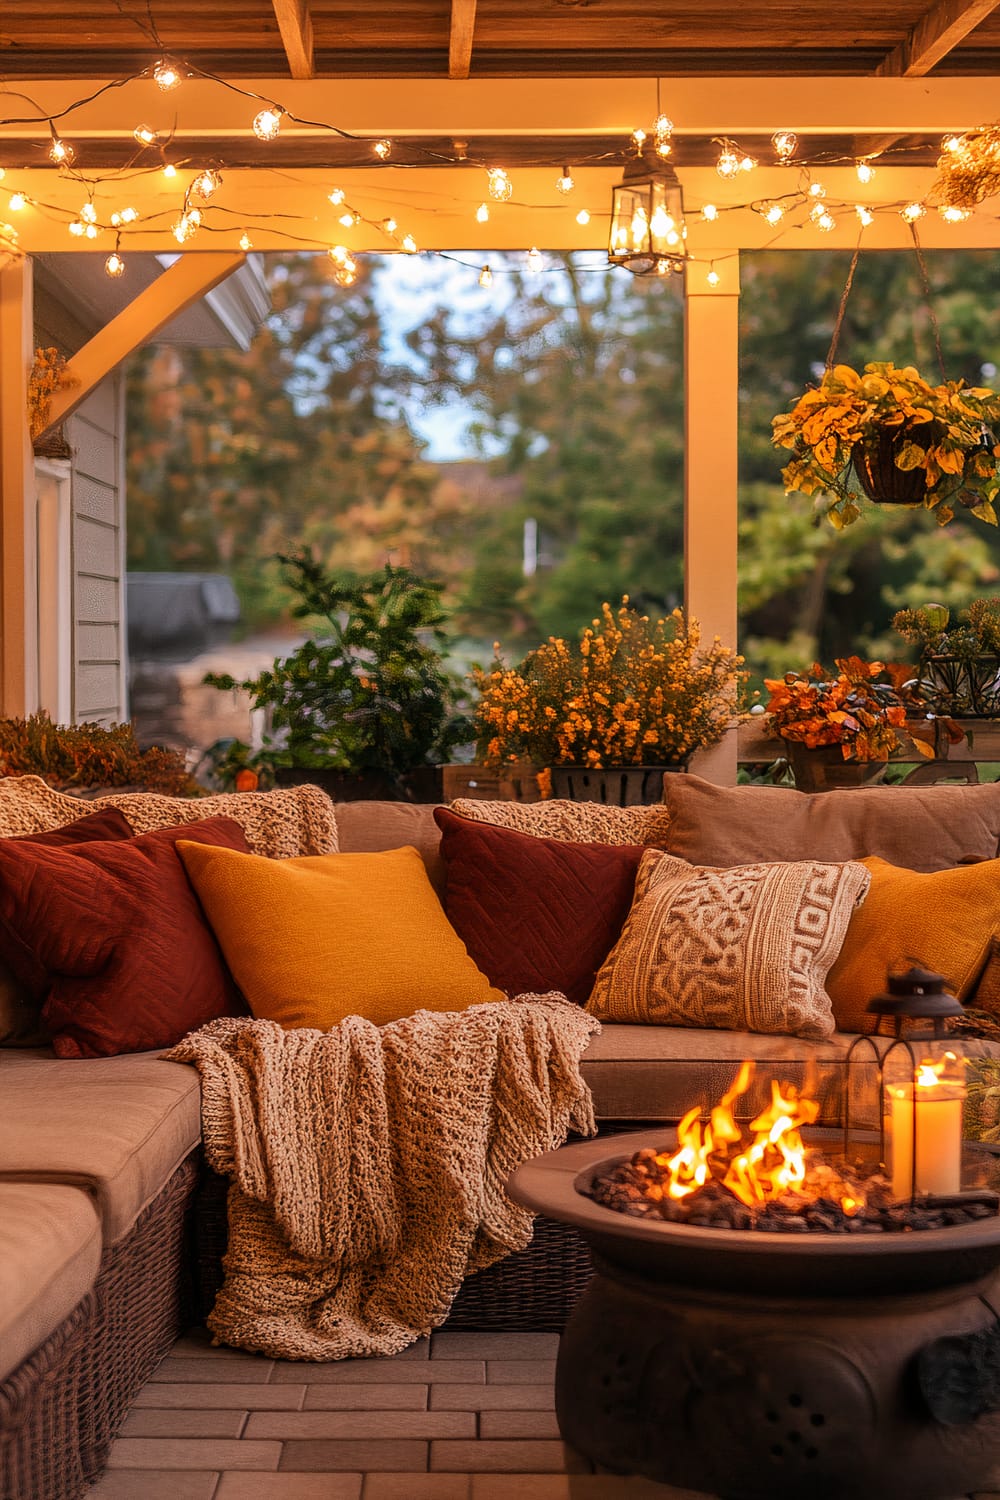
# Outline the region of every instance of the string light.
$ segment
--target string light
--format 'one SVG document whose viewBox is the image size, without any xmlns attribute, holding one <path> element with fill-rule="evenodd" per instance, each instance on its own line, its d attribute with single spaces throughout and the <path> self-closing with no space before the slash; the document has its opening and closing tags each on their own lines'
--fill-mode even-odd
<svg viewBox="0 0 1000 1500">
<path fill-rule="evenodd" d="M 342 227 L 349 228 L 353 227 L 360 221 L 360 216 L 352 211 L 347 211 L 339 216 L 338 221 Z"/>
<path fill-rule="evenodd" d="M 116 249 L 106 259 L 104 268 L 106 274 L 109 278 L 116 279 L 122 277 L 125 271 L 125 261 Z"/>
<path fill-rule="evenodd" d="M 876 174 L 876 169 L 866 160 L 861 160 L 856 163 L 856 174 L 859 182 L 864 185 L 869 184 L 874 178 Z"/>
<path fill-rule="evenodd" d="M 502 202 L 509 201 L 513 193 L 513 186 L 507 171 L 503 168 L 488 169 L 488 188 L 489 194 L 494 200 Z"/>
<path fill-rule="evenodd" d="M 559 192 L 563 194 L 569 194 L 573 190 L 575 183 L 568 165 L 564 165 L 562 169 L 562 173 L 556 182 L 556 187 Z"/>
<path fill-rule="evenodd" d="M 382 161 L 388 160 L 391 155 L 392 149 L 392 141 L 383 138 L 375 141 L 372 148 L 375 155 Z"/>
<path fill-rule="evenodd" d="M 768 224 L 774 226 L 781 222 L 785 214 L 784 206 L 779 203 L 774 202 L 763 206 L 760 211 L 763 217 Z"/>
<path fill-rule="evenodd" d="M 79 216 L 85 223 L 96 223 L 97 219 L 97 212 L 92 202 L 88 201 L 81 208 Z"/>
<path fill-rule="evenodd" d="M 716 170 L 718 175 L 724 179 L 730 179 L 736 176 L 741 169 L 741 159 L 730 141 L 723 139 L 720 143 L 722 148 L 716 162 Z"/>
<path fill-rule="evenodd" d="M 483 224 L 489 221 L 490 213 L 488 205 L 484 202 L 478 206 L 475 216 L 478 223 Z"/>
<path fill-rule="evenodd" d="M 242 251 L 247 252 L 251 250 L 253 246 L 252 240 L 248 232 L 244 230 L 238 242 L 239 247 Z"/>
<path fill-rule="evenodd" d="M 815 199 L 822 199 L 826 197 L 826 188 L 820 182 L 814 182 L 810 184 L 808 191 L 810 196 Z"/>
<path fill-rule="evenodd" d="M 152 76 L 159 89 L 167 93 L 180 85 L 182 79 L 182 73 L 170 58 L 161 58 L 153 67 Z"/>
<path fill-rule="evenodd" d="M 53 127 L 51 144 L 48 153 L 49 158 L 55 165 L 71 165 L 75 158 L 75 148 L 68 142 L 63 140 L 56 135 Z"/>
<path fill-rule="evenodd" d="M 128 206 L 121 211 L 121 219 L 122 223 L 127 224 L 134 222 L 139 218 L 138 212 L 133 206 Z"/>
<path fill-rule="evenodd" d="M 914 223 L 926 215 L 926 207 L 919 202 L 913 201 L 904 206 L 904 208 L 900 210 L 900 214 L 904 221 L 910 224 Z"/>
<path fill-rule="evenodd" d="M 143 146 L 149 146 L 155 144 L 157 140 L 157 134 L 148 125 L 140 124 L 133 131 L 133 136 L 136 142 Z"/>
<path fill-rule="evenodd" d="M 171 232 L 178 243 L 182 244 L 193 238 L 198 226 L 191 216 L 183 213 L 180 218 L 172 225 Z"/>
<path fill-rule="evenodd" d="M 357 264 L 350 252 L 344 247 L 339 246 L 335 248 L 338 253 L 330 252 L 331 257 L 334 261 L 334 279 L 337 284 L 343 287 L 349 287 L 353 285 L 357 276 Z"/>
<path fill-rule="evenodd" d="M 836 226 L 836 222 L 833 216 L 828 210 L 824 209 L 820 214 L 816 220 L 817 227 L 824 232 L 831 232 Z"/>
<path fill-rule="evenodd" d="M 971 216 L 971 209 L 955 205 L 941 205 L 938 210 L 941 217 L 947 223 L 961 223 L 967 221 Z"/>
<path fill-rule="evenodd" d="M 402 247 L 405 252 L 409 254 L 413 254 L 417 253 L 417 245 L 414 237 L 410 234 L 406 234 L 403 238 L 402 243 Z"/>
<path fill-rule="evenodd" d="M 659 113 L 653 125 L 654 134 L 654 145 L 656 153 L 661 157 L 665 158 L 670 156 L 672 152 L 672 145 L 671 138 L 674 127 L 673 122 L 665 114 Z"/>
<path fill-rule="evenodd" d="M 279 106 L 269 106 L 258 112 L 254 118 L 252 124 L 253 133 L 261 141 L 270 141 L 276 139 L 279 134 L 284 111 Z"/>
<path fill-rule="evenodd" d="M 713 287 L 718 286 L 721 281 L 721 277 L 715 269 L 713 264 L 707 274 L 706 279 L 707 283 Z"/>
<path fill-rule="evenodd" d="M 163 174 L 165 178 L 172 179 L 177 176 L 177 169 L 175 165 L 171 163 L 166 163 L 163 168 Z"/>
<path fill-rule="evenodd" d="M 528 272 L 534 275 L 538 274 L 542 271 L 544 262 L 540 251 L 536 246 L 532 246 L 527 253 L 526 262 Z"/>
<path fill-rule="evenodd" d="M 328 201 L 334 206 L 340 206 L 345 200 L 346 195 L 343 189 L 338 187 L 333 189 L 328 196 Z"/>
<path fill-rule="evenodd" d="M 863 227 L 869 227 L 874 221 L 874 216 L 865 206 L 858 204 L 855 209 L 857 217 Z"/>
<path fill-rule="evenodd" d="M 739 163 L 740 170 L 744 172 L 748 172 L 752 170 L 756 167 L 757 163 L 755 159 L 747 154 L 742 157 Z"/>
<path fill-rule="evenodd" d="M 793 130 L 784 129 L 775 132 L 771 138 L 771 144 L 780 162 L 784 163 L 789 161 L 796 151 L 798 144 L 798 136 Z"/>
<path fill-rule="evenodd" d="M 641 154 L 642 148 L 647 138 L 647 134 L 643 129 L 637 128 L 632 133 L 631 137 L 636 149 L 637 153 Z"/>
<path fill-rule="evenodd" d="M 82 237 L 84 234 L 85 227 L 82 221 L 78 220 L 74 220 L 69 223 L 68 230 L 71 236 L 78 237 Z"/>
<path fill-rule="evenodd" d="M 398 227 L 397 221 L 392 217 L 388 217 L 383 222 L 383 227 L 386 233 L 390 235 L 394 235 Z"/>
<path fill-rule="evenodd" d="M 484 289 L 491 288 L 493 281 L 493 275 L 488 264 L 484 264 L 479 276 L 479 286 Z"/>
<path fill-rule="evenodd" d="M 100 232 L 99 228 L 96 224 L 90 223 L 85 225 L 85 235 L 87 238 L 92 240 L 97 238 Z"/>
<path fill-rule="evenodd" d="M 27 198 L 22 192 L 16 192 L 10 195 L 8 206 L 9 210 L 14 212 L 18 212 L 24 209 L 27 204 Z"/>
<path fill-rule="evenodd" d="M 702 219 L 708 222 L 713 222 L 717 220 L 719 211 L 716 205 L 712 203 L 706 203 L 701 210 L 701 215 Z"/>
<path fill-rule="evenodd" d="M 336 264 L 342 264 L 351 258 L 350 253 L 346 246 L 337 244 L 329 249 L 328 254 L 331 260 Z"/>
<path fill-rule="evenodd" d="M 205 200 L 209 200 L 222 183 L 222 175 L 213 169 L 204 169 L 194 180 L 191 185 L 191 192 L 196 194 Z"/>
<path fill-rule="evenodd" d="M 577 224 L 583 227 L 590 223 L 591 216 L 589 212 L 586 208 L 581 208 L 576 215 L 576 220 Z"/>
<path fill-rule="evenodd" d="M 952 154 L 956 154 L 962 149 L 962 140 L 960 136 L 956 135 L 946 135 L 941 142 L 941 149 L 945 152 Z"/>
</svg>

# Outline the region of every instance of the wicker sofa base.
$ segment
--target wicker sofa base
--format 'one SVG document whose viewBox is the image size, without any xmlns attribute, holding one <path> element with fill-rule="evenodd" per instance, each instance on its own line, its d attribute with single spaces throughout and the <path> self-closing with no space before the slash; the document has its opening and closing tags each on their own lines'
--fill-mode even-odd
<svg viewBox="0 0 1000 1500">
<path fill-rule="evenodd" d="M 94 1289 L 33 1355 L 0 1384 L 0 1497 L 4 1500 L 77 1500 L 105 1465 L 110 1447 L 140 1386 L 148 1379 L 185 1325 L 189 1309 L 188 1279 L 185 1258 L 186 1213 L 198 1178 L 198 1153 L 184 1161 L 127 1234 L 104 1255 Z"/>
</svg>

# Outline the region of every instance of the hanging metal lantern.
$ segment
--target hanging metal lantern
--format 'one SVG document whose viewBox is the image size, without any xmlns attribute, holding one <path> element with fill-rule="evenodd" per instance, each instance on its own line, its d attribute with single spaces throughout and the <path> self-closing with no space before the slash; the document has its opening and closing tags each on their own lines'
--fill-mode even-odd
<svg viewBox="0 0 1000 1500">
<path fill-rule="evenodd" d="M 636 275 L 666 275 L 682 271 L 689 258 L 686 243 L 687 230 L 684 219 L 682 191 L 676 172 L 649 148 L 640 143 L 635 157 L 626 165 L 621 183 L 613 188 L 608 254 L 609 264 L 622 266 Z"/>
</svg>

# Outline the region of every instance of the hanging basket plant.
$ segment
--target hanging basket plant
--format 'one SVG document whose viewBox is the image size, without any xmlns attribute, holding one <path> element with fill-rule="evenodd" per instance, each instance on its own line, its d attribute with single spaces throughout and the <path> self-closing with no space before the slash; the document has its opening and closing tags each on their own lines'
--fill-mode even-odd
<svg viewBox="0 0 1000 1500">
<path fill-rule="evenodd" d="M 998 524 L 994 503 L 1000 489 L 1000 395 L 988 388 L 967 386 L 962 380 L 932 385 L 911 366 L 899 368 L 888 362 L 872 362 L 859 372 L 842 363 L 826 370 L 818 387 L 809 387 L 788 412 L 772 420 L 772 443 L 792 451 L 792 458 L 782 471 L 786 492 L 827 497 L 826 516 L 838 531 L 858 519 L 862 494 L 876 503 L 921 506 L 935 512 L 939 525 L 949 523 L 959 507 L 987 524 Z"/>
</svg>

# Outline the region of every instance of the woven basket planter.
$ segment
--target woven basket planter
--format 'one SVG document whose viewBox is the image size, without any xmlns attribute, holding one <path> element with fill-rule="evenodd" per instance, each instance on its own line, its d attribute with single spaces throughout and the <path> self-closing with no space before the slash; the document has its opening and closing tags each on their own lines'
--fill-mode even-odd
<svg viewBox="0 0 1000 1500">
<path fill-rule="evenodd" d="M 878 504 L 921 505 L 927 492 L 927 474 L 923 467 L 904 471 L 896 465 L 896 455 L 902 445 L 912 436 L 904 429 L 888 428 L 881 431 L 876 439 L 869 439 L 856 444 L 852 452 L 852 459 L 859 483 L 869 499 Z M 922 446 L 935 442 L 942 432 L 938 424 L 931 423 L 920 427 L 915 435 L 920 437 Z"/>
<path fill-rule="evenodd" d="M 551 769 L 552 797 L 576 801 L 595 802 L 613 806 L 650 805 L 661 802 L 663 797 L 663 775 L 686 770 L 686 763 L 677 763 L 655 766 L 630 766 L 597 770 L 581 766 L 556 766 Z"/>
</svg>

